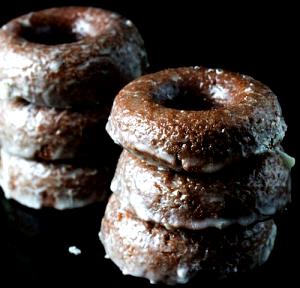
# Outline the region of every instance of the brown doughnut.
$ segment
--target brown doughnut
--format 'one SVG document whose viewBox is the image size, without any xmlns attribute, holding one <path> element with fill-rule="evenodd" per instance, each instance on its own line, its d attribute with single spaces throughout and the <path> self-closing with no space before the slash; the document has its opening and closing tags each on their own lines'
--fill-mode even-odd
<svg viewBox="0 0 300 288">
<path fill-rule="evenodd" d="M 17 156 L 31 159 L 36 158 L 46 160 L 52 160 L 91 157 L 93 157 L 101 154 L 111 140 L 103 133 L 107 117 L 109 113 L 109 108 L 97 106 L 93 108 L 85 109 L 78 111 L 69 109 L 63 110 L 34 105 L 20 98 L 9 100 L 3 100 L 0 103 L 0 137 L 2 144 L 2 148 L 6 151 Z"/>
<path fill-rule="evenodd" d="M 52 163 L 31 161 L 11 155 L 2 150 L 1 151 L 0 183 L 7 199 L 11 198 L 26 206 L 37 209 L 44 207 L 53 207 L 57 209 L 64 209 L 80 207 L 104 199 L 106 195 L 105 186 L 107 172 L 105 168 L 99 168 L 87 167 L 74 164 L 56 164 Z"/>
<path fill-rule="evenodd" d="M 157 164 L 169 167 L 178 171 L 183 170 L 190 172 L 214 172 L 222 168 L 233 160 L 268 151 L 283 139 L 286 127 L 277 98 L 270 89 L 252 78 L 247 76 L 216 69 L 208 69 L 196 67 L 170 69 L 140 77 L 123 88 L 116 97 L 107 126 L 108 132 L 115 142 L 134 153 Z"/>
<path fill-rule="evenodd" d="M 0 98 L 5 99 L 10 98 L 21 97 L 35 104 L 64 108 L 84 104 L 99 103 L 110 101 L 112 95 L 125 84 L 139 76 L 147 64 L 146 56 L 143 46 L 143 40 L 132 22 L 114 13 L 102 9 L 85 7 L 65 7 L 63 8 L 54 8 L 30 13 L 10 21 L 0 29 Z"/>
<path fill-rule="evenodd" d="M 243 272 L 263 263 L 267 260 L 272 249 L 276 233 L 276 226 L 272 220 L 261 222 L 247 228 L 235 227 L 222 230 L 214 229 L 208 229 L 195 232 L 187 230 L 176 230 L 170 231 L 161 226 L 140 220 L 128 207 L 124 207 L 117 196 L 112 195 L 107 206 L 99 236 L 105 248 L 107 255 L 121 270 L 124 274 L 128 274 L 149 279 L 152 283 L 161 282 L 168 284 L 185 283 L 193 276 L 199 272 L 204 271 L 223 276 L 237 272 Z"/>
<path fill-rule="evenodd" d="M 112 191 L 128 201 L 139 218 L 146 221 L 156 222 L 167 227 L 181 227 L 198 230 L 210 227 L 222 228 L 237 223 L 241 225 L 248 225 L 259 220 L 263 220 L 281 210 L 291 201 L 289 182 L 290 169 L 285 164 L 280 152 L 271 152 L 247 159 L 237 167 L 229 167 L 220 172 L 206 175 L 180 174 L 173 171 L 163 170 L 138 158 L 124 150 L 120 157 L 111 187 Z"/>
</svg>

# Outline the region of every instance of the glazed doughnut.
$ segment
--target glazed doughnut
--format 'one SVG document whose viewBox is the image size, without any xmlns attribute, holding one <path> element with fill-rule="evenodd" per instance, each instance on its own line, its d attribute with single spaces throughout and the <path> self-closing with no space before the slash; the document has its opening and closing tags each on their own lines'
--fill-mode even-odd
<svg viewBox="0 0 300 288">
<path fill-rule="evenodd" d="M 11 198 L 26 206 L 38 209 L 42 207 L 53 207 L 57 209 L 64 209 L 80 207 L 104 199 L 106 195 L 105 187 L 106 177 L 106 169 L 81 166 L 74 164 L 58 164 L 32 161 L 13 156 L 1 150 L 0 184 L 7 199 Z"/>
<path fill-rule="evenodd" d="M 272 249 L 276 233 L 276 226 L 272 220 L 262 222 L 247 228 L 237 227 L 222 230 L 214 229 L 208 229 L 195 232 L 186 230 L 176 230 L 170 231 L 161 226 L 140 220 L 128 207 L 124 207 L 117 196 L 112 195 L 107 206 L 99 236 L 105 248 L 107 255 L 121 270 L 125 274 L 147 278 L 153 283 L 162 282 L 168 284 L 185 283 L 193 276 L 201 271 L 210 272 L 222 276 L 237 272 L 243 272 L 263 263 L 267 260 Z"/>
<path fill-rule="evenodd" d="M 237 167 L 229 167 L 221 172 L 205 175 L 181 174 L 171 171 L 160 169 L 138 158 L 124 150 L 121 155 L 118 164 L 110 189 L 128 202 L 141 220 L 149 221 L 161 224 L 168 228 L 176 228 L 180 227 L 197 230 L 209 227 L 223 228 L 236 223 L 245 226 L 275 214 L 278 210 L 282 210 L 291 200 L 289 181 L 290 169 L 285 165 L 281 155 L 277 152 L 271 152 L 247 159 Z"/>
<path fill-rule="evenodd" d="M 150 161 L 154 161 L 158 165 L 166 166 L 178 171 L 199 172 L 214 172 L 219 170 L 236 159 L 268 151 L 283 139 L 286 127 L 277 98 L 270 89 L 252 78 L 247 76 L 216 69 L 208 69 L 196 67 L 170 69 L 140 77 L 123 88 L 116 97 L 106 128 L 113 140 L 131 152 Z"/>
<path fill-rule="evenodd" d="M 78 111 L 70 109 L 66 110 L 62 110 L 34 105 L 20 98 L 9 100 L 3 100 L 0 103 L 0 137 L 2 144 L 2 148 L 9 153 L 20 157 L 32 159 L 52 160 L 94 157 L 98 155 L 103 154 L 103 150 L 110 140 L 103 131 L 109 112 L 109 108 L 97 106 L 93 108 L 85 109 Z"/>
<path fill-rule="evenodd" d="M 64 108 L 84 104 L 102 103 L 110 100 L 112 95 L 126 83 L 139 76 L 147 65 L 146 55 L 143 46 L 143 41 L 133 23 L 114 13 L 97 8 L 79 7 L 65 7 L 63 8 L 54 8 L 28 14 L 12 20 L 0 29 L 0 98 L 4 99 L 8 98 L 21 97 L 35 104 Z"/>
</svg>

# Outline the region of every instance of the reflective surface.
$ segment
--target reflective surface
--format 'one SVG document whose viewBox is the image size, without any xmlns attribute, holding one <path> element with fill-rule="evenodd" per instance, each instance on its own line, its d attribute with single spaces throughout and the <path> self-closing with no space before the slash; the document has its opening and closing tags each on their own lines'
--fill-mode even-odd
<svg viewBox="0 0 300 288">
<path fill-rule="evenodd" d="M 0 222 L 1 228 L 0 251 L 0 261 L 2 268 L 1 277 L 11 283 L 41 284 L 43 283 L 54 284 L 64 283 L 69 285 L 81 283 L 89 285 L 96 283 L 105 283 L 109 282 L 114 285 L 125 287 L 146 287 L 150 286 L 147 280 L 122 275 L 118 269 L 111 261 L 104 258 L 104 252 L 98 237 L 100 222 L 104 207 L 99 204 L 84 208 L 67 211 L 56 211 L 51 209 L 41 210 L 33 210 L 22 206 L 12 200 L 5 200 L 1 191 Z M 199 283 L 213 285 L 217 287 L 228 285 L 235 287 L 241 287 L 240 285 L 259 283 L 274 283 L 286 279 L 292 272 L 291 253 L 290 246 L 293 233 L 288 224 L 290 215 L 286 213 L 279 222 L 278 237 L 276 241 L 275 248 L 268 262 L 260 268 L 245 274 L 218 281 L 206 278 L 202 275 L 192 280 L 186 287 L 199 287 Z M 71 246 L 77 247 L 82 253 L 76 256 L 68 251 Z"/>
</svg>

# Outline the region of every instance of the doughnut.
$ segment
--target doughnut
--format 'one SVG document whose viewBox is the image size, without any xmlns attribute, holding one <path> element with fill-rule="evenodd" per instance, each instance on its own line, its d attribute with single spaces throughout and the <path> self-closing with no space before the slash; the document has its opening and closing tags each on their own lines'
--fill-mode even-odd
<svg viewBox="0 0 300 288">
<path fill-rule="evenodd" d="M 147 61 L 142 39 L 133 23 L 117 14 L 97 8 L 81 7 L 66 7 L 62 8 L 53 8 L 27 14 L 9 22 L 0 29 L 0 98 L 5 99 L 10 98 L 21 97 L 32 103 L 54 107 L 64 108 L 97 103 L 110 102 L 111 97 L 125 84 L 139 76 L 147 65 Z"/>
<path fill-rule="evenodd" d="M 69 109 L 63 110 L 34 105 L 20 98 L 16 98 L 11 100 L 2 100 L 0 103 L 0 137 L 2 144 L 2 149 L 11 154 L 24 158 L 32 159 L 53 160 L 94 157 L 103 153 L 103 149 L 112 141 L 103 133 L 109 112 L 109 108 L 103 107 L 97 105 L 93 108 L 79 110 Z"/>
<path fill-rule="evenodd" d="M 214 173 L 236 160 L 265 152 L 270 150 L 283 139 L 286 127 L 277 97 L 268 87 L 248 76 L 216 69 L 207 69 L 200 67 L 187 67 L 183 68 L 169 69 L 140 77 L 123 88 L 115 98 L 113 106 L 106 128 L 113 140 L 131 152 L 158 165 L 165 166 L 177 171 L 197 172 Z"/>
<path fill-rule="evenodd" d="M 222 228 L 233 224 L 248 225 L 259 220 L 263 220 L 281 210 L 291 201 L 290 188 L 290 170 L 284 163 L 282 156 L 276 152 L 270 152 L 248 159 L 247 163 L 242 163 L 237 167 L 229 167 L 224 171 L 206 175 L 177 173 L 173 171 L 160 169 L 140 159 L 124 150 L 121 155 L 118 164 L 111 186 L 111 190 L 127 201 L 139 218 L 145 221 L 150 221 L 161 224 L 168 228 L 176 228 L 180 227 L 197 230 L 209 227 Z"/>
<path fill-rule="evenodd" d="M 6 198 L 13 199 L 26 206 L 37 209 L 44 207 L 52 207 L 60 210 L 64 209 L 81 207 L 87 205 L 96 201 L 100 201 L 105 198 L 106 194 L 105 188 L 106 172 L 106 168 L 97 168 L 68 163 L 63 163 L 39 162 L 28 160 L 11 155 L 2 149 L 1 154 L 0 182 Z"/>
<path fill-rule="evenodd" d="M 238 272 L 244 272 L 264 263 L 268 258 L 273 246 L 276 233 L 276 226 L 272 220 L 261 222 L 246 228 L 237 227 L 220 230 L 216 229 L 209 229 L 197 231 L 185 230 L 180 229 L 169 231 L 162 226 L 141 220 L 134 214 L 130 208 L 123 205 L 122 200 L 113 194 L 110 199 L 103 219 L 99 237 L 103 244 L 108 257 L 126 274 L 149 279 L 152 283 L 163 282 L 167 284 L 186 283 L 193 276 L 201 272 L 211 272 L 215 275 L 224 276 Z"/>
</svg>

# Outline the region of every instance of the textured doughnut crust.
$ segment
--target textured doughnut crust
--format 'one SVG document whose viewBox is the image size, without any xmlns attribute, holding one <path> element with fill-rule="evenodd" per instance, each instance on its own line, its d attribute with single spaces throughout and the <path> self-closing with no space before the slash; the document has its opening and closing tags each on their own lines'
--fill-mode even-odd
<svg viewBox="0 0 300 288">
<path fill-rule="evenodd" d="M 119 15 L 102 9 L 85 7 L 65 7 L 63 8 L 54 8 L 30 13 L 10 21 L 0 29 L 0 98 L 5 99 L 10 98 L 21 97 L 35 104 L 64 108 L 82 104 L 101 103 L 109 98 L 125 84 L 139 76 L 147 65 L 147 61 L 142 39 L 136 28 L 131 21 L 125 19 Z M 37 31 L 36 33 L 48 33 L 54 26 L 56 30 L 76 35 L 76 42 L 53 45 L 39 44 L 26 39 L 26 31 Z"/>
<path fill-rule="evenodd" d="M 97 201 L 101 201 L 106 195 L 105 187 L 106 177 L 106 170 L 103 168 L 95 168 L 83 167 L 73 164 L 57 164 L 32 161 L 13 156 L 2 150 L 1 155 L 0 183 L 7 199 L 11 198 L 26 206 L 37 209 L 44 207 L 53 207 L 57 209 L 63 209 L 74 208 L 84 206 Z"/>
<path fill-rule="evenodd" d="M 250 77 L 217 69 L 208 69 L 196 67 L 169 69 L 143 76 L 129 84 L 119 92 L 115 100 L 106 128 L 113 140 L 128 150 L 146 159 L 179 171 L 184 170 L 190 172 L 214 172 L 221 169 L 233 160 L 255 154 L 266 152 L 283 139 L 286 127 L 276 95 L 267 87 Z M 174 95 L 183 94 L 190 90 L 194 90 L 205 95 L 213 105 L 210 109 L 196 111 L 182 110 L 164 107 L 163 101 L 174 99 Z"/>
<path fill-rule="evenodd" d="M 24 158 L 32 159 L 37 158 L 45 160 L 52 160 L 78 158 L 86 158 L 89 156 L 101 155 L 108 145 L 110 141 L 104 129 L 107 117 L 109 113 L 109 108 L 96 106 L 95 108 L 91 108 L 78 111 L 72 110 L 62 110 L 40 106 L 26 102 L 20 98 L 9 100 L 2 100 L 0 103 L 0 137 L 3 149 L 11 154 Z"/>
<path fill-rule="evenodd" d="M 130 209 L 122 204 L 116 195 L 112 195 L 107 206 L 99 236 L 105 248 L 107 255 L 121 270 L 124 274 L 128 274 L 149 279 L 151 283 L 162 282 L 168 284 L 185 283 L 196 274 L 202 271 L 215 273 L 222 276 L 237 272 L 243 272 L 263 263 L 267 260 L 273 247 L 276 231 L 276 226 L 272 220 L 261 222 L 247 228 L 237 228 L 220 230 L 214 229 L 209 229 L 193 232 L 186 230 L 176 230 L 170 231 L 161 226 L 140 220 Z"/>
<path fill-rule="evenodd" d="M 168 228 L 176 228 L 181 227 L 198 230 L 210 227 L 222 228 L 234 224 L 247 225 L 275 214 L 278 210 L 282 210 L 290 202 L 291 198 L 289 183 L 290 179 L 290 170 L 285 165 L 281 155 L 277 152 L 271 152 L 248 159 L 236 167 L 230 167 L 220 173 L 196 175 L 188 174 L 180 174 L 173 171 L 163 170 L 138 158 L 124 150 L 121 155 L 118 164 L 110 189 L 129 203 L 139 218 L 146 221 L 150 221 L 161 224 Z"/>
</svg>

